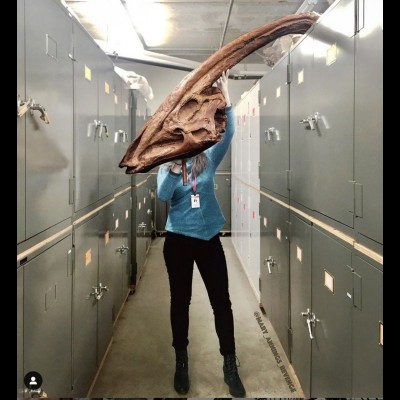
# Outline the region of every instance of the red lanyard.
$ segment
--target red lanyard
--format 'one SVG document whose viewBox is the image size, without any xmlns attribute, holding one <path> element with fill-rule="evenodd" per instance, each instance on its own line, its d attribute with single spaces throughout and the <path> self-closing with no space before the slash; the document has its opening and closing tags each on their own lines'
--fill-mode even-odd
<svg viewBox="0 0 400 400">
<path fill-rule="evenodd" d="M 193 182 L 188 173 L 187 176 L 187 177 L 191 185 L 192 189 L 195 195 L 196 193 L 196 189 L 197 185 L 196 176 L 194 176 L 194 180 Z"/>
</svg>

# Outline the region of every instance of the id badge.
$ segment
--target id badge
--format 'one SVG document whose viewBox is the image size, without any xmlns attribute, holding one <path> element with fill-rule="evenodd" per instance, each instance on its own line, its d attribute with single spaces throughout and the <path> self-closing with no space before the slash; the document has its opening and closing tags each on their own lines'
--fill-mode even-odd
<svg viewBox="0 0 400 400">
<path fill-rule="evenodd" d="M 200 199 L 199 194 L 197 194 L 193 195 L 195 194 L 191 195 L 191 204 L 192 208 L 199 208 L 200 206 Z"/>
</svg>

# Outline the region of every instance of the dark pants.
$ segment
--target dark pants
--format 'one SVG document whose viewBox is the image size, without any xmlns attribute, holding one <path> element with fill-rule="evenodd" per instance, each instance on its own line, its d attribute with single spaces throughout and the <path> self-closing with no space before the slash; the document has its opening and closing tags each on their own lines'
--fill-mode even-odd
<svg viewBox="0 0 400 400">
<path fill-rule="evenodd" d="M 189 314 L 189 308 L 192 292 L 193 265 L 195 261 L 205 285 L 214 314 L 216 332 L 219 338 L 220 352 L 223 355 L 235 353 L 234 329 L 233 317 L 228 288 L 228 276 L 225 255 L 218 235 L 207 241 L 167 232 L 164 245 L 164 257 L 169 277 L 171 298 L 171 307 L 170 312 L 173 340 L 172 346 L 177 350 L 185 350 L 188 344 Z"/>
</svg>

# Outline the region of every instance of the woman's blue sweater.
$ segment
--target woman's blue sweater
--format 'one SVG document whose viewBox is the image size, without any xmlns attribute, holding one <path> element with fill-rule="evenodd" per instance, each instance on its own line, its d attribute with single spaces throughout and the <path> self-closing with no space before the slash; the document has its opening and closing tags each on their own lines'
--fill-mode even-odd
<svg viewBox="0 0 400 400">
<path fill-rule="evenodd" d="M 214 183 L 214 178 L 216 170 L 226 153 L 232 140 L 235 129 L 233 108 L 230 106 L 225 109 L 227 117 L 226 130 L 222 133 L 223 139 L 205 151 L 208 159 L 207 166 L 196 179 L 196 193 L 200 198 L 200 208 L 192 208 L 191 197 L 194 193 L 192 185 L 194 182 L 194 177 L 190 175 L 187 186 L 182 185 L 182 174 L 177 174 L 173 172 L 166 166 L 160 166 L 157 178 L 157 193 L 160 200 L 165 201 L 171 201 L 166 224 L 166 230 L 172 232 L 205 240 L 209 240 L 217 234 L 226 223 L 215 194 Z M 187 167 L 187 171 L 191 170 L 192 157 L 186 160 Z"/>
</svg>

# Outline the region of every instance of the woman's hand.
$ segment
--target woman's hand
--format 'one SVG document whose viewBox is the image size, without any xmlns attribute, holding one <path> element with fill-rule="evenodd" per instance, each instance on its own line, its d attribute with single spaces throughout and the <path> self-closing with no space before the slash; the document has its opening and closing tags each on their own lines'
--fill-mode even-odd
<svg viewBox="0 0 400 400">
<path fill-rule="evenodd" d="M 229 95 L 228 86 L 229 69 L 225 70 L 227 71 L 222 72 L 222 73 L 221 77 L 216 80 L 216 85 L 221 91 L 225 98 L 227 105 L 226 103 L 226 107 L 230 106 L 231 104 Z"/>
</svg>

